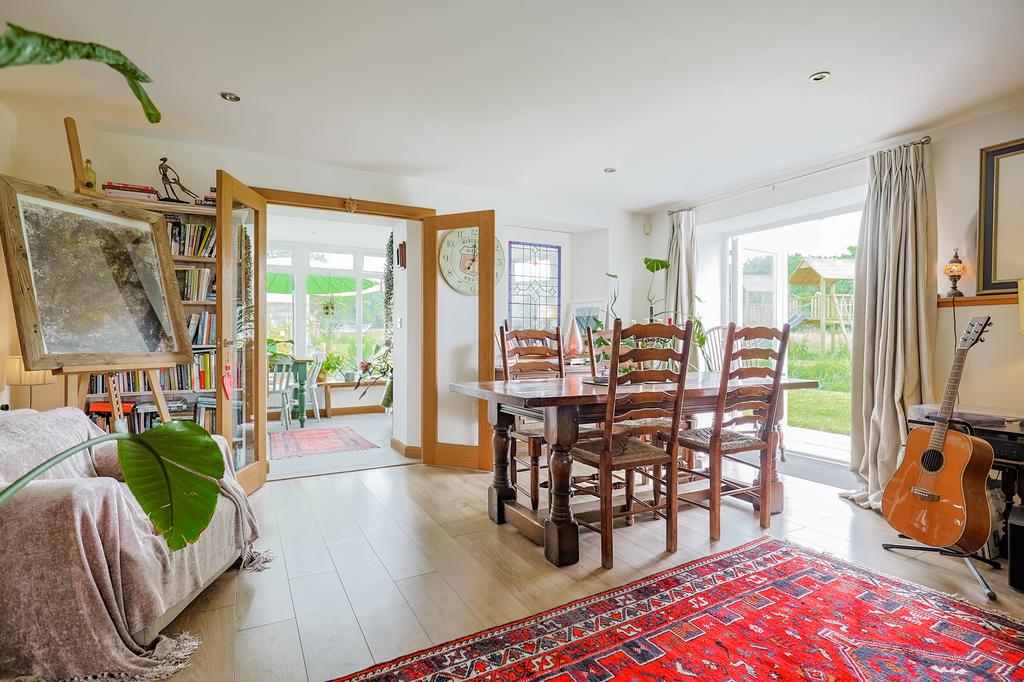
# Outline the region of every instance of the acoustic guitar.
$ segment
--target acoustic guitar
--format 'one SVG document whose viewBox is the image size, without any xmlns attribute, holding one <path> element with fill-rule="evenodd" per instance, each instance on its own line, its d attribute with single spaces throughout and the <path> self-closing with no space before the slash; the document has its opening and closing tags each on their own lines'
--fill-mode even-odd
<svg viewBox="0 0 1024 682">
<path fill-rule="evenodd" d="M 985 485 L 994 459 L 992 446 L 983 440 L 949 428 L 967 354 L 974 345 L 983 341 L 982 336 L 991 324 L 989 316 L 976 316 L 970 320 L 958 343 L 935 426 L 914 428 L 909 435 L 903 460 L 883 491 L 882 511 L 889 524 L 899 532 L 923 544 L 973 553 L 987 543 L 990 533 L 990 512 Z"/>
</svg>

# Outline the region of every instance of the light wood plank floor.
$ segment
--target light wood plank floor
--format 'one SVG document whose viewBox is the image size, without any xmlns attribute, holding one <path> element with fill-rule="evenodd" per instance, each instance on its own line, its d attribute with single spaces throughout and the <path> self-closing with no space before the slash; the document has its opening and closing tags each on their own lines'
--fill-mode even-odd
<svg viewBox="0 0 1024 682">
<path fill-rule="evenodd" d="M 602 591 L 758 537 L 761 533 L 752 509 L 738 500 L 725 501 L 722 541 L 710 543 L 707 538 L 707 513 L 688 507 L 680 512 L 680 549 L 673 556 L 663 553 L 663 523 L 643 522 L 615 531 L 615 569 L 601 570 L 597 535 L 585 530 L 581 537 L 581 561 L 561 570 L 545 562 L 542 551 L 508 526 L 496 526 L 487 519 L 485 496 L 490 474 L 415 465 L 267 483 L 252 499 L 263 531 L 257 546 L 273 550 L 278 557 L 270 569 L 261 573 L 228 572 L 197 599 L 165 632 L 171 635 L 188 628 L 204 640 L 191 668 L 176 675 L 174 681 L 228 681 L 325 680 Z M 771 534 L 835 554 L 882 572 L 962 596 L 983 607 L 988 603 L 962 561 L 918 553 L 885 552 L 879 544 L 895 537 L 881 516 L 837 498 L 836 489 L 800 479 L 788 479 L 784 514 L 773 518 Z M 1005 572 L 979 566 L 999 595 L 996 607 L 1020 618 L 1024 615 L 1024 596 L 1007 587 Z"/>
</svg>

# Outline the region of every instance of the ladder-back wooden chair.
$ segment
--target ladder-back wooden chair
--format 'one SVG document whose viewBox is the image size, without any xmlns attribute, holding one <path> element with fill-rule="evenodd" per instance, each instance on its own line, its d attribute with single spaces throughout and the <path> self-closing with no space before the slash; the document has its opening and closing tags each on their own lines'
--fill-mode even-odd
<svg viewBox="0 0 1024 682">
<path fill-rule="evenodd" d="M 554 331 L 540 330 L 510 330 L 507 321 L 499 328 L 499 345 L 501 352 L 503 379 L 507 381 L 534 378 L 564 377 L 564 360 L 559 326 Z M 540 491 L 540 470 L 547 467 L 540 463 L 545 442 L 543 424 L 538 422 L 526 423 L 518 422 L 512 432 L 510 477 L 512 485 L 529 496 L 532 509 L 536 511 L 539 507 Z M 516 441 L 525 442 L 527 449 L 527 459 L 520 458 L 517 454 Z M 525 488 L 518 483 L 518 474 L 529 471 L 529 487 Z"/>
<path fill-rule="evenodd" d="M 709 479 L 710 538 L 714 541 L 721 537 L 721 497 L 732 495 L 754 495 L 758 498 L 761 528 L 770 528 L 772 482 L 775 478 L 774 459 L 778 443 L 778 433 L 775 429 L 782 371 L 788 344 L 790 329 L 788 324 L 781 329 L 760 326 L 739 328 L 732 322 L 727 329 L 723 348 L 721 383 L 712 427 L 678 432 L 677 441 L 684 451 L 679 460 L 693 461 L 686 451 L 705 452 L 708 456 L 708 468 L 705 472 L 681 466 L 684 473 Z M 751 485 L 723 479 L 723 465 L 725 459 L 758 469 L 757 482 Z M 739 452 L 759 451 L 759 463 L 752 464 L 736 457 Z"/>
<path fill-rule="evenodd" d="M 600 499 L 600 523 L 592 524 L 577 517 L 580 524 L 600 533 L 603 568 L 613 568 L 613 545 L 612 536 L 614 519 L 652 512 L 666 521 L 666 551 L 675 552 L 677 548 L 678 441 L 672 438 L 654 445 L 643 438 L 665 430 L 661 420 L 667 419 L 671 432 L 678 433 L 680 428 L 692 324 L 688 321 L 684 327 L 658 323 L 638 324 L 623 328 L 620 320 L 616 320 L 613 329 L 607 403 L 601 439 L 579 440 L 572 451 L 574 461 L 598 469 L 597 480 L 590 486 L 576 486 L 576 492 L 592 494 Z M 651 482 L 658 499 L 649 503 L 635 496 L 634 476 L 638 474 Z M 617 475 L 623 477 L 626 497 L 624 506 L 618 509 L 612 507 Z M 642 347 L 659 341 L 665 341 L 664 347 Z M 622 342 L 629 339 L 637 341 L 637 347 L 627 346 Z M 664 477 L 647 472 L 649 468 L 664 472 Z M 681 342 L 681 350 L 675 350 L 676 342 Z M 644 368 L 655 363 L 658 369 Z M 622 424 L 632 424 L 623 430 Z"/>
</svg>

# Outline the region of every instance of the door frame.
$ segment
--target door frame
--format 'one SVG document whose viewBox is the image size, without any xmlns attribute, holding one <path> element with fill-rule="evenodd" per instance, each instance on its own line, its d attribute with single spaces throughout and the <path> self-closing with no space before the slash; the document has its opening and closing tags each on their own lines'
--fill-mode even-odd
<svg viewBox="0 0 1024 682">
<path fill-rule="evenodd" d="M 254 462 L 236 471 L 236 477 L 246 494 L 251 494 L 266 482 L 269 469 L 267 447 L 267 363 L 263 359 L 266 346 L 265 311 L 266 300 L 262 293 L 266 289 L 267 203 L 261 195 L 223 170 L 218 170 L 216 175 L 219 201 L 216 214 L 219 236 L 217 267 L 217 278 L 220 285 L 216 302 L 218 334 L 218 378 L 221 383 L 229 366 L 227 349 L 234 334 L 234 320 L 229 322 L 227 312 L 228 305 L 226 284 L 229 270 L 234 260 L 225 257 L 233 247 L 233 241 L 223 227 L 231 225 L 235 199 L 254 212 L 254 229 L 253 258 L 255 271 L 254 294 L 254 352 L 258 360 L 255 364 L 254 423 Z M 217 416 L 218 432 L 230 441 L 232 430 L 233 409 L 218 409 Z M 224 385 L 216 386 L 219 406 Z"/>
<path fill-rule="evenodd" d="M 489 447 L 492 431 L 488 418 L 488 407 L 486 401 L 477 401 L 478 431 L 478 446 L 437 441 L 437 405 L 438 385 L 437 364 L 438 232 L 463 228 L 478 228 L 478 273 L 480 285 L 478 289 L 478 377 L 478 381 L 495 381 L 494 352 L 494 328 L 495 213 L 492 209 L 428 217 L 423 220 L 423 350 L 421 411 L 421 437 L 422 457 L 423 463 L 490 471 L 494 462 Z"/>
</svg>

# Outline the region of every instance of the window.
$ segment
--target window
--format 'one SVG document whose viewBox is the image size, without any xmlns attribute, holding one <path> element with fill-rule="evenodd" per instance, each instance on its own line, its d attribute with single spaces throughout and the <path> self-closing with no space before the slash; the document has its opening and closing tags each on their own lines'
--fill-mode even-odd
<svg viewBox="0 0 1024 682">
<path fill-rule="evenodd" d="M 310 250 L 305 245 L 271 244 L 268 250 L 268 275 L 267 280 L 268 338 L 295 339 L 295 355 L 335 354 L 341 357 L 340 372 L 357 372 L 359 363 L 372 357 L 375 345 L 384 338 L 385 328 L 383 305 L 383 274 L 385 258 L 380 252 L 364 252 L 360 249 Z"/>
<path fill-rule="evenodd" d="M 560 246 L 554 245 L 509 241 L 509 285 L 508 300 L 509 304 L 508 319 L 510 326 L 515 329 L 539 329 L 554 330 L 560 323 Z"/>
</svg>

